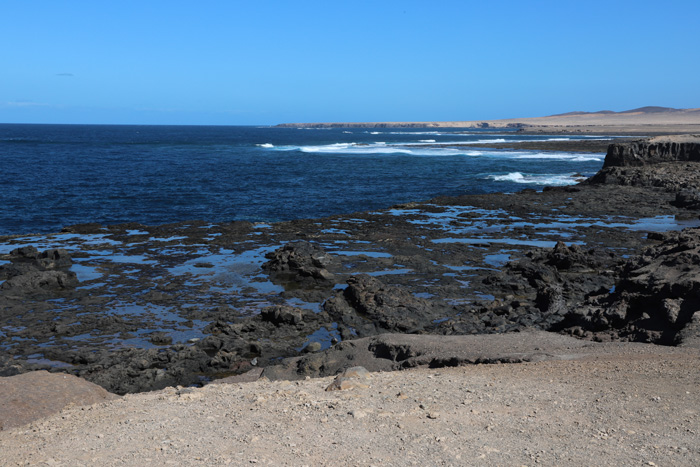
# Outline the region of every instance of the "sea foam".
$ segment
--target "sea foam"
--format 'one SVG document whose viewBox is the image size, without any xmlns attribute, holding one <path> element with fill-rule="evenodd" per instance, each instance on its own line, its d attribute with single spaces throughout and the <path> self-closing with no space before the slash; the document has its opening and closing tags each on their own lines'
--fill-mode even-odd
<svg viewBox="0 0 700 467">
<path fill-rule="evenodd" d="M 605 154 L 552 153 L 523 151 L 483 150 L 467 148 L 465 143 L 435 143 L 426 141 L 410 143 L 391 143 L 380 141 L 371 143 L 337 143 L 321 145 L 285 146 L 258 145 L 267 148 L 273 148 L 279 151 L 300 151 L 305 153 L 358 155 L 365 154 L 399 154 L 430 157 L 451 156 L 478 156 L 492 158 L 509 159 L 556 160 L 572 162 L 595 162 L 604 160 Z M 498 140 L 481 140 L 469 142 L 469 145 L 488 142 L 505 141 L 499 138 Z M 459 144 L 461 147 L 454 147 L 455 144 Z"/>
<path fill-rule="evenodd" d="M 546 159 L 579 162 L 601 161 L 605 158 L 605 154 L 584 154 L 586 155 L 571 153 L 546 153 L 522 154 L 513 157 L 517 159 L 539 159 L 543 160 Z"/>
<path fill-rule="evenodd" d="M 573 174 L 549 174 L 525 175 L 519 172 L 513 172 L 503 175 L 490 175 L 486 178 L 499 182 L 511 182 L 523 184 L 554 185 L 558 186 L 567 185 L 572 185 L 578 182 L 577 177 Z"/>
<path fill-rule="evenodd" d="M 282 151 L 297 150 L 306 153 L 333 154 L 347 154 L 351 155 L 374 154 L 398 154 L 416 156 L 438 157 L 441 156 L 480 156 L 484 152 L 467 149 L 450 148 L 436 147 L 416 147 L 416 145 L 388 144 L 385 142 L 366 143 L 338 143 L 325 145 L 311 146 L 297 146 L 275 147 L 276 150 L 284 150 Z"/>
</svg>

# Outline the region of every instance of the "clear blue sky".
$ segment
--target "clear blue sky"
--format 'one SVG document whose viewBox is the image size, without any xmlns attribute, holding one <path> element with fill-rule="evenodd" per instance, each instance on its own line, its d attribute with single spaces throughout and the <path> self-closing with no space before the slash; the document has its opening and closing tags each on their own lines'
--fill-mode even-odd
<svg viewBox="0 0 700 467">
<path fill-rule="evenodd" d="M 274 124 L 283 122 L 472 120 L 546 115 L 576 110 L 625 110 L 650 104 L 681 108 L 700 107 L 700 1 L 678 1 L 410 1 L 253 1 L 61 1 L 0 0 L 0 123 Z"/>
</svg>

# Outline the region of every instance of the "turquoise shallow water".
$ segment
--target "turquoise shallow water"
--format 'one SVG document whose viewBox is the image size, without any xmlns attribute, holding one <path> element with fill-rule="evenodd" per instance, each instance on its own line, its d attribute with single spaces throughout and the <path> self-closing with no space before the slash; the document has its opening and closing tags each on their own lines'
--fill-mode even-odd
<svg viewBox="0 0 700 467">
<path fill-rule="evenodd" d="M 91 222 L 106 224 L 136 222 L 151 225 L 190 220 L 217 222 L 244 220 L 270 222 L 300 218 L 309 218 L 389 207 L 399 203 L 425 200 L 441 195 L 454 195 L 519 190 L 526 187 L 540 189 L 545 185 L 573 183 L 575 174 L 592 175 L 602 166 L 603 155 L 487 150 L 478 148 L 479 142 L 560 138 L 551 136 L 525 136 L 512 132 L 448 130 L 443 131 L 394 129 L 367 130 L 181 126 L 37 125 L 5 125 L 0 126 L 0 234 L 53 232 L 72 224 Z"/>
</svg>

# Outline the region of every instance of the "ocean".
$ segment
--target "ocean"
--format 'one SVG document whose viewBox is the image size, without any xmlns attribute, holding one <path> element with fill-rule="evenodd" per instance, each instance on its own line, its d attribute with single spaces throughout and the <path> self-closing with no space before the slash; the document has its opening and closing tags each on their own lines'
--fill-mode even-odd
<svg viewBox="0 0 700 467">
<path fill-rule="evenodd" d="M 268 222 L 317 217 L 385 208 L 401 203 L 427 200 L 436 196 L 518 191 L 527 187 L 541 189 L 547 185 L 573 184 L 580 175 L 589 176 L 601 168 L 605 154 L 588 154 L 482 149 L 479 143 L 602 137 L 532 136 L 510 131 L 450 129 L 311 129 L 238 126 L 37 125 L 0 124 L 0 235 L 56 232 L 66 225 L 94 222 L 107 225 L 131 222 L 153 225 L 190 220 L 202 220 L 213 223 L 240 220 Z"/>
</svg>

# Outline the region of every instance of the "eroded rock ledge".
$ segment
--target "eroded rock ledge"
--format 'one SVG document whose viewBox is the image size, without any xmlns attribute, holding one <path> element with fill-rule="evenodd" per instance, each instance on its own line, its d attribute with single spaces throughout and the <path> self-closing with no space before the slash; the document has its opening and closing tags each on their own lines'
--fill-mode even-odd
<svg viewBox="0 0 700 467">
<path fill-rule="evenodd" d="M 687 135 L 683 136 L 662 136 L 630 142 L 611 144 L 608 149 L 603 168 L 617 167 L 641 166 L 669 162 L 687 161 L 700 162 L 700 135 Z"/>
<path fill-rule="evenodd" d="M 700 135 L 685 135 L 683 136 L 664 136 L 629 142 L 610 144 L 603 167 L 599 172 L 583 183 L 589 185 L 617 185 L 650 188 L 657 188 L 676 194 L 676 202 L 682 207 L 700 206 L 700 169 Z"/>
</svg>

